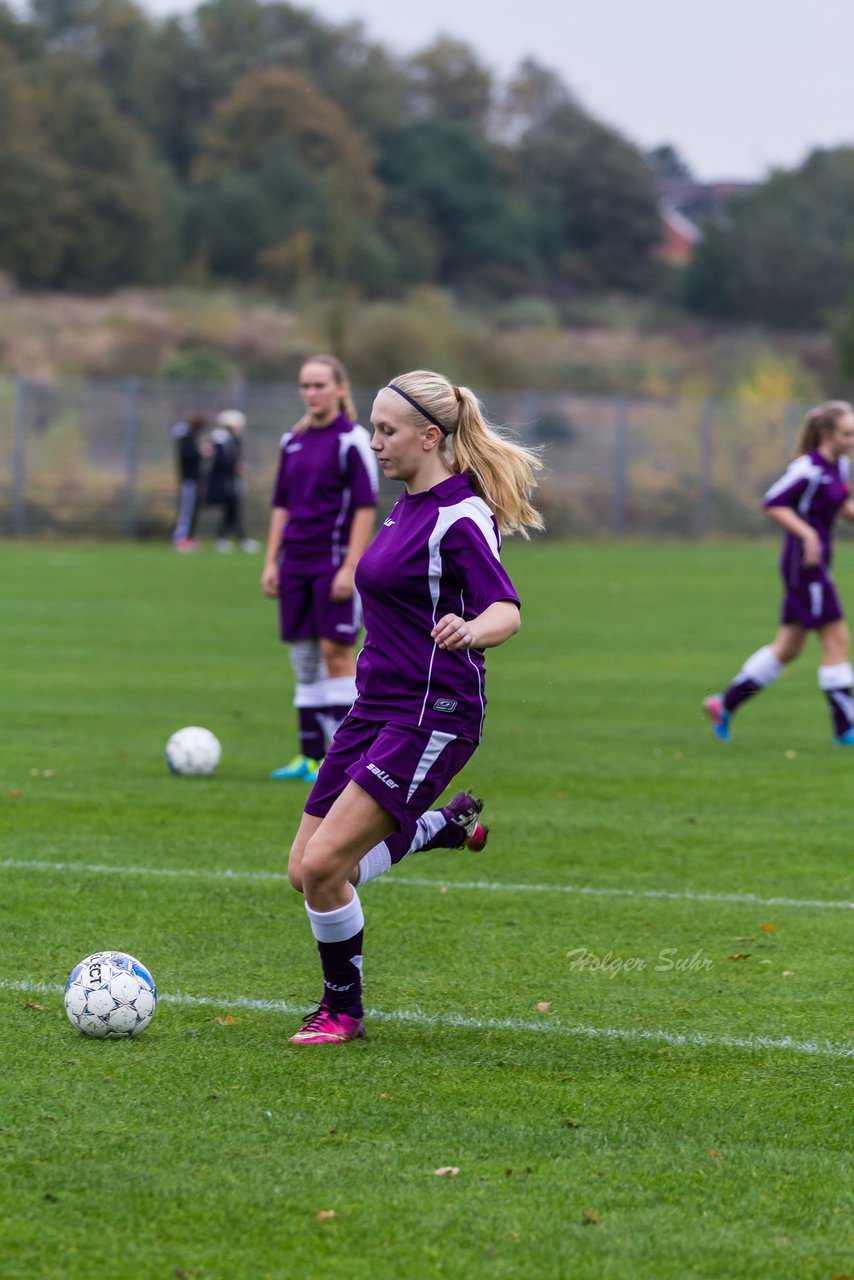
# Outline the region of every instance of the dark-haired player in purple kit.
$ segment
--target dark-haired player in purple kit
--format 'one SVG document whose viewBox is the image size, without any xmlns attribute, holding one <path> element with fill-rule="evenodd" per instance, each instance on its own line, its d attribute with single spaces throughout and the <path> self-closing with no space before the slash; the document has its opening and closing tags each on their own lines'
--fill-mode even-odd
<svg viewBox="0 0 854 1280">
<path fill-rule="evenodd" d="M 854 672 L 849 660 L 849 633 L 831 572 L 833 526 L 838 514 L 854 521 L 854 509 L 849 482 L 849 456 L 854 446 L 854 408 L 845 401 L 829 401 L 811 410 L 805 417 L 798 445 L 798 455 L 767 493 L 763 504 L 770 517 L 786 531 L 780 565 L 784 588 L 781 623 L 775 640 L 750 656 L 725 693 L 708 696 L 703 703 L 716 736 L 726 742 L 730 737 L 731 718 L 738 707 L 777 678 L 783 667 L 801 655 L 809 630 L 817 631 L 823 651 L 817 680 L 829 703 L 835 743 L 854 746 Z"/>
<path fill-rule="evenodd" d="M 418 371 L 397 377 L 378 393 L 373 406 L 371 447 L 387 477 L 403 482 L 405 491 L 360 561 L 355 581 L 363 602 L 366 638 L 357 666 L 357 700 L 337 731 L 311 793 L 290 854 L 289 879 L 303 893 L 323 972 L 324 991 L 319 1006 L 291 1039 L 294 1044 L 339 1043 L 364 1036 L 362 997 L 363 913 L 356 886 L 383 870 L 414 842 L 432 804 L 472 756 L 482 735 L 486 704 L 483 651 L 509 639 L 519 628 L 519 599 L 499 559 L 500 535 L 543 526 L 531 500 L 538 458 L 488 426 L 475 395 L 434 372 Z"/>
<path fill-rule="evenodd" d="M 377 468 L 367 431 L 357 423 L 344 366 L 333 356 L 317 355 L 303 362 L 298 380 L 306 414 L 281 440 L 279 465 L 272 498 L 272 512 L 261 586 L 266 596 L 280 600 L 280 637 L 288 646 L 296 683 L 294 702 L 298 718 L 299 752 L 288 764 L 273 771 L 271 777 L 314 781 L 331 737 L 355 698 L 355 645 L 361 626 L 361 608 L 354 584 L 355 569 L 373 531 L 377 493 Z"/>
</svg>

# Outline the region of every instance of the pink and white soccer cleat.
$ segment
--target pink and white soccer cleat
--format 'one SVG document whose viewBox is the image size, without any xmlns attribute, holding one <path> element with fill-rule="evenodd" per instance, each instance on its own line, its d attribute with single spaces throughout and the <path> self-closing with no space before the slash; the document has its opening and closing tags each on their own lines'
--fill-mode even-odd
<svg viewBox="0 0 854 1280">
<path fill-rule="evenodd" d="M 307 1015 L 300 1030 L 290 1037 L 290 1042 L 296 1044 L 319 1044 L 340 1043 L 365 1037 L 365 1029 L 362 1019 L 330 1009 L 321 1004 L 316 1011 Z"/>
<path fill-rule="evenodd" d="M 475 798 L 470 791 L 463 791 L 455 794 L 449 802 L 440 810 L 448 823 L 453 823 L 464 832 L 463 845 L 471 851 L 478 852 L 485 848 L 490 830 L 478 820 L 484 804 L 482 799 Z"/>
<path fill-rule="evenodd" d="M 715 694 L 704 699 L 703 707 L 710 720 L 713 733 L 722 741 L 730 741 L 730 715 L 725 708 L 721 694 Z"/>
</svg>

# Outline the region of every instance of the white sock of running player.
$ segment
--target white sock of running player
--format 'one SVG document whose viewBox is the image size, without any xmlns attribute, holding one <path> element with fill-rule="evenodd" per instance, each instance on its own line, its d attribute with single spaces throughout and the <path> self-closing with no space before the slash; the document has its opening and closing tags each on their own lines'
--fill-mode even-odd
<svg viewBox="0 0 854 1280">
<path fill-rule="evenodd" d="M 783 665 L 770 646 L 765 646 L 753 654 L 746 660 L 724 695 L 724 705 L 726 710 L 732 714 L 743 702 L 774 681 L 782 671 Z"/>
<path fill-rule="evenodd" d="M 424 847 L 448 822 L 440 810 L 426 812 L 417 821 L 415 834 L 409 847 L 401 848 L 402 840 L 398 832 L 372 848 L 359 862 L 358 877 L 356 883 L 358 887 L 383 874 L 399 861 Z"/>
<path fill-rule="evenodd" d="M 827 697 L 833 723 L 835 736 L 839 737 L 854 727 L 854 698 L 852 698 L 852 686 L 854 686 L 854 670 L 849 662 L 820 666 L 818 672 L 818 684 Z"/>
</svg>

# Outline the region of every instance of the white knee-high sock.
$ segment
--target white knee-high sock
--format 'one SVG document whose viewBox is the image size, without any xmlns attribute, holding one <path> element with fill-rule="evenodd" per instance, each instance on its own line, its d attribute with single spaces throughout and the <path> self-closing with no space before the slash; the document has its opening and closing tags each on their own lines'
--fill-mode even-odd
<svg viewBox="0 0 854 1280">
<path fill-rule="evenodd" d="M 371 880 L 387 872 L 394 864 L 410 854 L 419 851 L 446 823 L 446 819 L 440 810 L 426 812 L 417 821 L 415 834 L 410 845 L 401 852 L 395 847 L 395 836 L 376 845 L 360 860 L 357 883 L 359 887 Z"/>
</svg>

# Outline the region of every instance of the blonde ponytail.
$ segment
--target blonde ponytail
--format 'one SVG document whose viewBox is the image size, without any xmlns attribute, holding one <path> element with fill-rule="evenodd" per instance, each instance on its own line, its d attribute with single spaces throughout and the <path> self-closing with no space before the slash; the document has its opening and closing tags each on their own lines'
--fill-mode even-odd
<svg viewBox="0 0 854 1280">
<path fill-rule="evenodd" d="M 846 414 L 853 412 L 851 403 L 840 400 L 829 400 L 810 410 L 803 420 L 797 444 L 797 455 L 808 454 L 816 450 L 833 431 L 839 419 Z"/>
<path fill-rule="evenodd" d="M 453 473 L 468 472 L 474 490 L 495 513 L 501 534 L 511 535 L 518 532 L 527 538 L 529 529 L 543 529 L 543 518 L 531 502 L 536 483 L 535 475 L 543 467 L 537 452 L 514 442 L 487 421 L 479 400 L 469 388 L 453 386 L 442 374 L 425 370 L 417 370 L 395 377 L 391 382 L 416 404 L 411 411 L 413 419 L 423 424 L 425 418 L 436 423 L 443 434 L 440 450 Z"/>
</svg>

